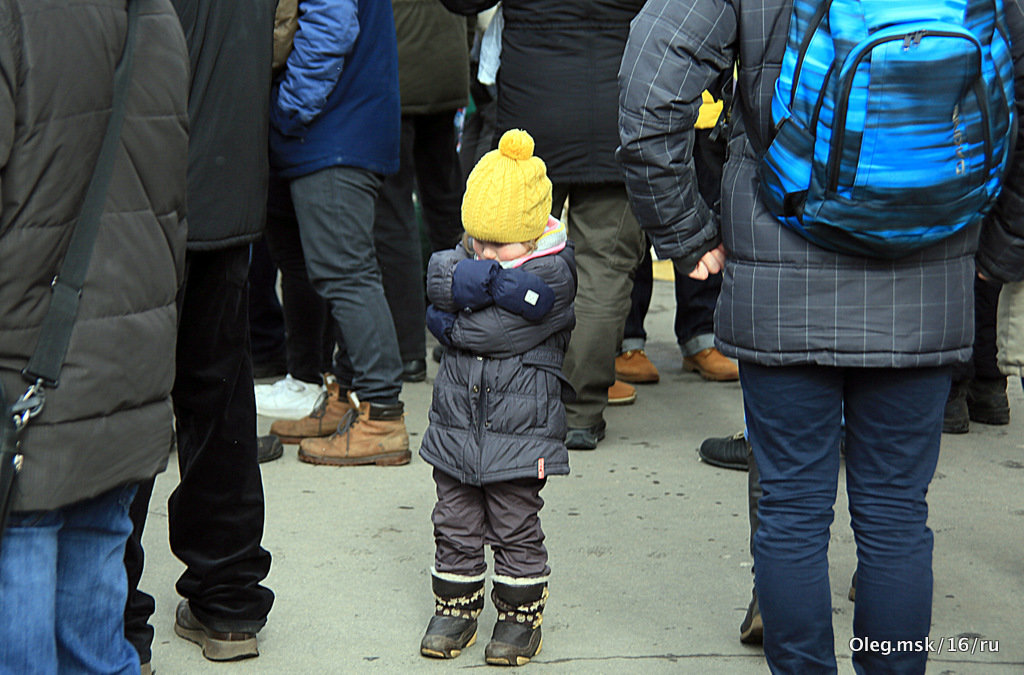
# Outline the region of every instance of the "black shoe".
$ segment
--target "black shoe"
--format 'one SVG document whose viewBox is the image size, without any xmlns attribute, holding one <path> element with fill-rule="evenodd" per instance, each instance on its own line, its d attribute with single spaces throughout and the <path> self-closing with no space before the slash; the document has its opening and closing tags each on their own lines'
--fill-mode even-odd
<svg viewBox="0 0 1024 675">
<path fill-rule="evenodd" d="M 974 379 L 969 382 L 966 393 L 966 404 L 970 420 L 989 425 L 1009 425 L 1010 417 L 1009 405 L 1006 391 L 1007 381 L 1005 377 L 998 379 Z"/>
<path fill-rule="evenodd" d="M 421 382 L 426 379 L 427 367 L 425 359 L 413 359 L 415 360 L 404 361 L 401 379 L 405 382 Z"/>
<path fill-rule="evenodd" d="M 257 437 L 257 446 L 258 450 L 257 459 L 258 463 L 262 463 L 272 461 L 280 458 L 283 454 L 284 449 L 282 442 L 278 436 L 274 435 L 266 435 Z"/>
<path fill-rule="evenodd" d="M 598 424 L 591 427 L 577 428 L 569 427 L 565 442 L 568 449 L 577 450 L 591 450 L 596 449 L 598 442 L 605 438 L 606 424 L 605 420 L 601 420 Z"/>
<path fill-rule="evenodd" d="M 701 461 L 718 467 L 743 471 L 748 471 L 748 457 L 751 452 L 751 447 L 742 431 L 728 437 L 715 437 L 706 439 L 701 445 L 698 452 Z"/>
<path fill-rule="evenodd" d="M 759 645 L 763 644 L 763 624 L 756 592 L 756 588 L 752 592 L 752 599 L 749 605 L 744 619 L 740 627 L 740 641 L 744 644 L 752 644 Z"/>
<path fill-rule="evenodd" d="M 967 401 L 967 392 L 968 382 L 953 382 L 945 405 L 942 432 L 950 434 L 963 434 L 968 432 L 970 419 Z"/>
</svg>

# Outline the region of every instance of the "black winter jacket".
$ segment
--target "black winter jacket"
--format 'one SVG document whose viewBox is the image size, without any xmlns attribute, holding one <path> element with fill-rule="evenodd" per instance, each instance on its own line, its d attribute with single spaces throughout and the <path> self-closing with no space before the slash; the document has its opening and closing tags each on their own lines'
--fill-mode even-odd
<svg viewBox="0 0 1024 675">
<path fill-rule="evenodd" d="M 187 38 L 191 68 L 189 111 L 192 132 L 190 138 L 188 176 L 188 245 L 190 250 L 216 250 L 249 243 L 260 237 L 265 223 L 268 170 L 268 139 L 272 49 L 275 0 L 257 0 L 250 2 L 222 2 L 215 0 L 172 0 Z"/>
<path fill-rule="evenodd" d="M 622 183 L 622 176 L 613 156 L 618 143 L 617 121 L 617 74 L 631 20 L 644 4 L 643 0 L 505 0 L 502 4 L 504 23 L 498 91 L 496 140 L 507 129 L 520 128 L 529 132 L 535 141 L 535 155 L 544 158 L 549 177 L 554 184 L 597 183 Z M 495 4 L 494 0 L 441 0 L 452 11 L 468 14 L 479 12 Z"/>
<path fill-rule="evenodd" d="M 22 442 L 24 461 L 14 496 L 13 510 L 50 510 L 98 495 L 120 485 L 148 479 L 165 467 L 174 437 L 171 400 L 177 318 L 175 297 L 184 269 L 188 67 L 186 46 L 177 17 L 167 0 L 134 0 L 139 6 L 133 75 L 127 92 L 125 120 L 76 321 L 58 387 L 48 390 L 44 411 L 26 427 Z M 74 4 L 61 0 L 0 0 L 0 378 L 8 398 L 20 395 L 27 387 L 20 374 L 35 346 L 51 298 L 50 283 L 59 268 L 96 161 L 110 111 L 113 73 L 126 33 L 126 0 L 98 0 Z"/>
<path fill-rule="evenodd" d="M 773 135 L 770 103 L 786 45 L 791 0 L 650 0 L 634 21 L 620 71 L 620 156 L 634 212 L 662 258 L 678 259 L 687 270 L 721 239 L 728 254 L 715 318 L 716 343 L 724 354 L 764 365 L 809 364 L 846 367 L 921 367 L 945 365 L 970 359 L 974 335 L 973 288 L 980 227 L 972 227 L 918 253 L 891 262 L 838 254 L 819 248 L 780 224 L 762 203 L 755 169 Z M 720 224 L 697 194 L 692 157 L 694 126 L 703 90 L 738 65 L 738 76 L 727 161 L 724 168 Z M 1024 172 L 1024 142 L 1017 140 L 1017 154 L 1001 199 L 988 223 L 979 257 L 985 271 L 1000 279 L 1024 273 L 1019 261 L 1024 249 Z M 1021 0 L 1008 0 L 1006 8 L 1013 49 L 1018 92 L 1024 92 L 1024 15 Z M 1018 94 L 1018 115 L 1024 111 L 1024 94 Z"/>
<path fill-rule="evenodd" d="M 531 477 L 537 478 L 569 473 L 568 452 L 564 443 L 567 427 L 563 398 L 572 390 L 561 373 L 563 357 L 575 322 L 574 301 L 576 288 L 575 259 L 570 245 L 558 253 L 529 260 L 519 268 L 539 276 L 554 293 L 554 305 L 540 321 L 532 321 L 492 304 L 477 311 L 465 311 L 456 302 L 452 284 L 457 264 L 470 258 L 464 247 L 433 254 L 427 273 L 428 297 L 438 311 L 457 313 L 445 338 L 453 345 L 446 350 L 434 386 L 429 421 L 419 452 L 425 461 L 461 482 L 475 485 Z"/>
</svg>

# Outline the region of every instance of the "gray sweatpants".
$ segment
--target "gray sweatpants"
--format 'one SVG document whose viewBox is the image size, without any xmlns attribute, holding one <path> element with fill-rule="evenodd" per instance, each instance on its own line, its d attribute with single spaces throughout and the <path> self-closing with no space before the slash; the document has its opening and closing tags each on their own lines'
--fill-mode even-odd
<svg viewBox="0 0 1024 675">
<path fill-rule="evenodd" d="M 542 577 L 550 573 L 539 514 L 544 503 L 539 493 L 546 481 L 542 479 L 526 478 L 477 486 L 464 484 L 435 467 L 433 472 L 438 498 L 432 516 L 436 549 L 435 568 L 439 572 L 470 576 L 482 575 L 487 569 L 484 553 L 484 545 L 490 545 L 494 554 L 494 574 L 518 578 Z"/>
</svg>

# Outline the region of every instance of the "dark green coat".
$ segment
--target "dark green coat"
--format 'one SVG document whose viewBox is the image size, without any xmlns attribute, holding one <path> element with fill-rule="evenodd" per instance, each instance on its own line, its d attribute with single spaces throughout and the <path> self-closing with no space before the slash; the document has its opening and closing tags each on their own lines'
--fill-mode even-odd
<svg viewBox="0 0 1024 675">
<path fill-rule="evenodd" d="M 125 122 L 95 246 L 59 387 L 48 391 L 45 409 L 26 429 L 22 444 L 24 459 L 12 508 L 16 510 L 50 510 L 98 495 L 120 485 L 150 478 L 165 467 L 174 436 L 170 393 L 173 381 L 177 314 L 174 302 L 184 266 L 188 66 L 186 47 L 178 19 L 167 0 L 131 0 L 140 4 L 134 71 L 127 97 Z M 126 0 L 93 0 L 88 3 L 69 3 L 64 0 L 0 0 L 0 313 L 0 379 L 8 397 L 18 397 L 27 387 L 20 374 L 34 348 L 50 299 L 50 283 L 60 265 L 103 138 L 111 103 L 113 70 L 125 40 Z"/>
<path fill-rule="evenodd" d="M 466 18 L 449 12 L 438 0 L 392 0 L 398 44 L 399 74 L 402 110 L 403 115 L 427 114 L 452 111 L 468 103 L 469 67 Z"/>
</svg>

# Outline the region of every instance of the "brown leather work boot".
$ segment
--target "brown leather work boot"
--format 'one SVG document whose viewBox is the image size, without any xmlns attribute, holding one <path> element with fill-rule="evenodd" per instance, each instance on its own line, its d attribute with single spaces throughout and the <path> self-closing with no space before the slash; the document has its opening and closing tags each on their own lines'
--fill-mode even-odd
<svg viewBox="0 0 1024 675">
<path fill-rule="evenodd" d="M 298 420 L 277 420 L 271 425 L 270 434 L 278 436 L 283 444 L 298 444 L 303 438 L 320 438 L 329 436 L 334 433 L 345 416 L 353 408 L 345 392 L 341 391 L 340 385 L 335 381 L 325 377 L 326 392 L 319 398 L 310 414 Z"/>
<path fill-rule="evenodd" d="M 658 370 L 649 359 L 643 349 L 628 350 L 615 358 L 615 377 L 622 381 L 636 384 L 657 383 L 660 378 Z"/>
<path fill-rule="evenodd" d="M 636 388 L 617 379 L 612 386 L 608 388 L 608 405 L 614 406 L 617 405 L 630 405 L 634 403 L 637 397 Z"/>
<path fill-rule="evenodd" d="M 739 379 L 738 365 L 729 359 L 716 349 L 712 347 L 703 350 L 691 356 L 683 357 L 683 370 L 699 373 L 704 379 L 714 381 L 734 381 Z"/>
<path fill-rule="evenodd" d="M 360 404 L 354 393 L 350 392 L 349 396 L 353 405 L 337 428 L 336 432 L 328 438 L 306 438 L 301 441 L 298 456 L 301 461 L 313 464 L 342 466 L 372 464 L 381 465 L 400 465 L 409 464 L 411 457 L 408 434 L 404 423 L 403 404 L 382 405 L 366 402 Z"/>
</svg>

